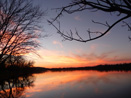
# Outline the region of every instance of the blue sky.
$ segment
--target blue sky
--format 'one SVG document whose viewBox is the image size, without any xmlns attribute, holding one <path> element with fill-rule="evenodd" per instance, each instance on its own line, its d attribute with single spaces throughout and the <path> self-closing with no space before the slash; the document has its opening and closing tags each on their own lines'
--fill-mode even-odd
<svg viewBox="0 0 131 98">
<path fill-rule="evenodd" d="M 55 8 L 59 8 L 68 4 L 72 0 L 33 0 L 32 2 L 37 5 L 39 5 L 42 10 L 47 10 L 47 14 L 43 20 L 43 24 L 42 24 L 44 29 L 43 34 L 49 34 L 50 36 L 46 38 L 42 39 L 40 39 L 40 42 L 42 47 L 36 51 L 41 55 L 41 58 L 32 54 L 29 55 L 30 58 L 36 61 L 35 66 L 50 67 L 67 67 L 84 66 L 88 66 L 107 63 L 131 62 L 131 55 L 130 57 L 131 51 L 131 43 L 128 38 L 128 36 L 131 36 L 131 32 L 129 32 L 127 27 L 121 27 L 122 23 L 121 23 L 117 25 L 106 35 L 99 39 L 90 42 L 84 43 L 73 41 L 62 41 L 63 39 L 60 35 L 55 32 L 57 32 L 54 27 L 50 25 L 47 21 L 54 17 L 59 13 L 54 10 L 51 9 Z M 106 13 L 98 11 L 99 12 L 81 11 L 83 12 L 76 13 L 69 15 L 65 13 L 63 17 L 62 16 L 60 20 L 61 24 L 61 30 L 69 32 L 71 28 L 73 32 L 76 28 L 80 35 L 84 38 L 88 38 L 88 35 L 86 31 L 90 28 L 90 30 L 95 31 L 103 31 L 107 29 L 103 26 L 98 24 L 94 24 L 91 20 L 102 22 L 104 23 L 104 22 L 108 21 L 109 23 L 110 24 L 119 19 L 121 17 L 118 17 L 114 14 L 110 15 L 110 13 Z M 126 20 L 127 22 L 131 21 L 131 17 L 130 19 Z"/>
</svg>

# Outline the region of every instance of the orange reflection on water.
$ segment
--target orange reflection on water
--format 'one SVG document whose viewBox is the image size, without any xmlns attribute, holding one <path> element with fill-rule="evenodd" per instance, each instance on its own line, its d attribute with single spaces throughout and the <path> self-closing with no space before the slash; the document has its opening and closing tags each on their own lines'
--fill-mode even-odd
<svg viewBox="0 0 131 98">
<path fill-rule="evenodd" d="M 113 76 L 113 74 L 116 74 L 120 72 L 106 72 L 90 71 L 67 71 L 65 72 L 48 72 L 40 74 L 39 75 L 35 74 L 36 78 L 37 77 L 34 84 L 35 86 L 31 89 L 27 89 L 27 96 L 33 96 L 33 93 L 40 92 L 41 92 L 45 93 L 50 91 L 55 90 L 62 88 L 64 88 L 63 84 L 64 85 L 69 84 L 71 85 L 69 87 L 71 88 L 77 83 L 82 81 L 86 79 L 87 80 L 83 82 L 86 84 L 89 84 L 96 85 L 96 88 L 94 88 L 94 92 L 99 93 L 103 92 L 101 91 L 97 88 L 97 83 L 100 79 L 101 80 L 105 83 L 109 83 L 113 81 L 110 80 L 110 78 L 115 79 Z M 80 85 L 79 88 L 80 90 L 84 89 L 84 87 Z M 119 78 L 119 77 L 120 76 L 116 77 Z"/>
<path fill-rule="evenodd" d="M 0 98 L 18 98 L 24 96 L 24 92 L 25 88 L 17 87 L 17 88 L 3 89 L 0 90 Z"/>
<path fill-rule="evenodd" d="M 28 92 L 44 91 L 42 92 L 47 91 L 54 89 L 57 89 L 58 86 L 64 84 L 77 80 L 81 80 L 82 77 L 83 79 L 86 75 L 86 77 L 90 75 L 89 73 L 85 73 L 83 70 L 83 72 L 79 71 L 73 71 L 73 75 L 72 72 L 49 72 L 38 75 L 37 76 L 36 74 L 37 78 L 35 82 L 35 87 L 30 91 Z"/>
<path fill-rule="evenodd" d="M 34 74 L 32 78 L 30 78 L 29 83 L 32 82 L 34 86 L 27 86 L 23 87 L 25 85 L 20 85 L 17 88 L 5 89 L 6 93 L 5 92 L 1 91 L 0 92 L 4 94 L 9 94 L 10 91 L 12 91 L 12 96 L 23 96 L 27 97 L 36 98 L 40 96 L 49 96 L 57 93 L 59 96 L 57 96 L 57 98 L 65 98 L 60 96 L 64 96 L 70 94 L 71 92 L 69 91 L 72 91 L 74 93 L 78 92 L 77 93 L 76 95 L 80 93 L 85 92 L 84 94 L 92 94 L 92 93 L 97 95 L 101 94 L 110 93 L 114 92 L 114 88 L 115 90 L 116 91 L 118 90 L 113 87 L 115 86 L 118 87 L 122 85 L 122 84 L 129 84 L 131 81 L 131 79 L 129 79 L 131 72 L 114 72 L 116 71 L 111 72 L 107 72 L 91 71 L 68 71 L 52 72 L 48 71 L 48 72 L 38 74 Z M 110 88 L 113 90 L 104 90 L 108 88 Z M 124 88 L 125 85 L 123 85 Z M 24 88 L 20 88 L 20 87 L 22 87 Z M 18 91 L 19 93 L 19 94 L 17 93 Z M 28 77 L 27 80 L 28 82 Z M 30 80 L 35 80 L 33 81 Z M 26 80 L 25 83 L 26 85 Z M 91 93 L 88 92 L 93 92 Z M 55 97 L 56 98 L 56 95 Z"/>
</svg>

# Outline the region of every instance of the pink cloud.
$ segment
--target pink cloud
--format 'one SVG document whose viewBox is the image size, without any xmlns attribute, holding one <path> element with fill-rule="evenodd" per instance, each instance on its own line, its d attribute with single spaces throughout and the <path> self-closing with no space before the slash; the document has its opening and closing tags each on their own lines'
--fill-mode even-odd
<svg viewBox="0 0 131 98">
<path fill-rule="evenodd" d="M 80 16 L 75 16 L 74 19 L 78 21 L 82 20 L 81 19 Z"/>
<path fill-rule="evenodd" d="M 124 58 L 126 57 L 117 56 L 113 56 L 115 52 L 116 51 L 108 51 L 110 52 L 106 52 L 99 54 L 99 55 L 94 52 L 88 54 L 84 53 L 79 55 L 77 54 L 72 54 L 74 58 L 78 59 L 80 61 L 84 61 L 89 62 L 86 64 L 90 65 L 89 64 L 99 65 L 97 64 L 107 64 L 122 63 L 127 63 L 131 62 L 131 57 L 128 57 Z"/>
<path fill-rule="evenodd" d="M 59 45 L 62 49 L 63 47 L 62 43 L 61 43 L 57 41 L 53 41 L 54 46 L 55 45 Z"/>
<path fill-rule="evenodd" d="M 99 45 L 97 44 L 92 44 L 90 47 L 90 49 L 94 51 L 95 50 L 96 50 Z"/>
</svg>

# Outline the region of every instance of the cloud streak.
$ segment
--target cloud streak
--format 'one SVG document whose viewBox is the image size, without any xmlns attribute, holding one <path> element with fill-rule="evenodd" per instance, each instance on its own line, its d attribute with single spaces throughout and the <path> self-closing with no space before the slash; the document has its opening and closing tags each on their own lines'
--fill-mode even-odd
<svg viewBox="0 0 131 98">
<path fill-rule="evenodd" d="M 88 64 L 92 64 L 96 65 L 101 64 L 106 64 L 121 63 L 127 63 L 131 62 L 131 57 L 125 57 L 127 58 L 118 56 L 114 56 L 112 55 L 116 52 L 114 51 L 108 51 L 110 52 L 105 52 L 101 54 L 99 54 L 99 55 L 95 53 L 91 53 L 87 54 L 86 53 L 78 55 L 79 54 L 72 54 L 75 58 L 79 58 L 80 62 L 82 60 L 88 61 Z"/>
</svg>

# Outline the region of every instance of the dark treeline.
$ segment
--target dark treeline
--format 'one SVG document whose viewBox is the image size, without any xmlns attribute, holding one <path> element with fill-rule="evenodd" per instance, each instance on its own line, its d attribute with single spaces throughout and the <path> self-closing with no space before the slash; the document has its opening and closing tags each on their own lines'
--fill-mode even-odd
<svg viewBox="0 0 131 98">
<path fill-rule="evenodd" d="M 89 67 L 76 67 L 62 68 L 49 68 L 50 71 L 67 71 L 80 70 L 90 70 L 103 71 L 131 71 L 131 63 L 125 63 L 121 64 L 110 64 L 100 65 Z"/>
<path fill-rule="evenodd" d="M 59 68 L 52 68 L 36 67 L 31 67 L 27 66 L 23 67 L 15 66 L 10 66 L 4 69 L 0 69 L 0 74 L 6 76 L 7 74 L 7 77 L 11 75 L 11 74 L 15 74 L 19 76 L 20 75 L 31 74 L 36 73 L 40 73 L 48 71 L 67 71 L 82 70 L 87 70 L 102 71 L 107 71 L 105 72 L 110 71 L 131 71 L 131 63 L 125 63 L 121 64 L 110 64 L 100 65 L 94 66 L 88 67 L 90 66 L 86 67 L 75 67 Z"/>
</svg>

